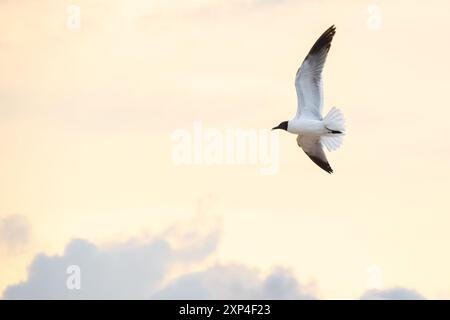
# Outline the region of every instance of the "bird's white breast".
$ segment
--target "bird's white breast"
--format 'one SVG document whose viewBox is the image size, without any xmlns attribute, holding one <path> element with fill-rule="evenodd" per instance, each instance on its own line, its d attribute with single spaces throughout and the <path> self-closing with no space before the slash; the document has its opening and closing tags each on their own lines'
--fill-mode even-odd
<svg viewBox="0 0 450 320">
<path fill-rule="evenodd" d="M 288 132 L 296 134 L 316 134 L 321 135 L 327 133 L 324 123 L 322 120 L 307 119 L 303 118 L 299 117 L 301 118 L 295 118 L 289 121 L 288 124 Z"/>
</svg>

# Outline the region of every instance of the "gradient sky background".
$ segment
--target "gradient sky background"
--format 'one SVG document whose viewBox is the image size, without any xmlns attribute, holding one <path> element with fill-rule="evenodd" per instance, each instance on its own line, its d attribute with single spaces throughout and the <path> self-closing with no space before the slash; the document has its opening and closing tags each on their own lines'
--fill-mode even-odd
<svg viewBox="0 0 450 320">
<path fill-rule="evenodd" d="M 414 290 L 427 298 L 450 298 L 450 206 L 447 199 L 450 185 L 449 94 L 450 84 L 449 1 L 321 1 L 271 0 L 99 1 L 21 0 L 0 2 L 0 292 L 27 278 L 28 268 L 37 254 L 61 255 L 71 239 L 78 238 L 105 249 L 134 239 L 143 243 L 163 238 L 174 248 L 183 248 L 190 239 L 210 247 L 191 261 L 185 259 L 168 267 L 161 286 L 193 271 L 213 270 L 220 279 L 223 266 L 239 266 L 259 271 L 262 278 L 284 269 L 310 294 L 320 298 L 357 298 L 367 290 L 368 268 L 379 268 L 383 290 L 398 287 Z M 349 131 L 340 150 L 327 156 L 336 173 L 328 175 L 315 166 L 296 145 L 294 135 L 280 134 L 280 170 L 273 176 L 260 175 L 259 166 L 176 166 L 171 159 L 171 134 L 178 128 L 191 129 L 195 120 L 213 128 L 269 128 L 293 116 L 296 108 L 295 71 L 318 36 L 333 23 L 338 27 L 325 68 L 325 112 L 334 105 L 344 110 Z M 81 7 L 80 30 L 67 28 L 67 8 L 71 3 Z M 373 3 L 381 10 L 379 29 L 371 25 Z"/>
</svg>

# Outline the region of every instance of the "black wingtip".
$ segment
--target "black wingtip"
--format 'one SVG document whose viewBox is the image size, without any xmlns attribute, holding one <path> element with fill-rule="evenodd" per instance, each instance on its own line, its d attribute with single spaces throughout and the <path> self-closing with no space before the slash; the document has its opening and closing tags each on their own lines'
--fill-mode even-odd
<svg viewBox="0 0 450 320">
<path fill-rule="evenodd" d="M 325 161 L 318 157 L 317 157 L 307 154 L 313 162 L 317 165 L 322 169 L 328 173 L 330 174 L 333 173 L 333 170 L 328 162 L 329 161 Z"/>
<path fill-rule="evenodd" d="M 335 25 L 333 25 L 327 29 L 319 38 L 315 43 L 307 55 L 311 55 L 315 54 L 325 48 L 328 51 L 331 45 L 332 40 L 336 32 L 336 28 Z"/>
</svg>

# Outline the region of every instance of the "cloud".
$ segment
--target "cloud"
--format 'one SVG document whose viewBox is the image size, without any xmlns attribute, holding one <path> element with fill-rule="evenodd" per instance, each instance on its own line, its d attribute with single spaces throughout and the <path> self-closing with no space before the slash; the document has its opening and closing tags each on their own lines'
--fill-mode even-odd
<svg viewBox="0 0 450 320">
<path fill-rule="evenodd" d="M 258 271 L 245 266 L 230 265 L 214 266 L 200 272 L 188 272 L 166 284 L 167 276 L 174 265 L 180 262 L 183 266 L 196 261 L 201 261 L 212 253 L 216 248 L 218 238 L 217 232 L 195 237 L 191 234 L 189 244 L 176 249 L 167 239 L 159 238 L 142 243 L 134 241 L 108 246 L 98 246 L 88 241 L 79 239 L 70 242 L 61 256 L 37 255 L 29 268 L 27 281 L 10 286 L 4 292 L 4 299 L 161 299 L 176 299 L 180 298 L 195 299 L 311 299 L 315 297 L 306 291 L 289 271 L 279 267 L 265 277 L 261 277 Z M 79 271 L 79 290 L 71 288 L 68 279 L 72 279 L 74 268 Z"/>
<path fill-rule="evenodd" d="M 82 239 L 71 240 L 61 255 L 50 256 L 45 254 L 38 254 L 33 260 L 28 271 L 28 276 L 25 281 L 7 287 L 2 297 L 6 299 L 316 299 L 315 288 L 308 285 L 301 284 L 291 272 L 280 266 L 265 276 L 257 269 L 238 264 L 226 265 L 214 265 L 195 272 L 188 271 L 193 264 L 203 261 L 216 251 L 220 233 L 217 228 L 198 228 L 186 230 L 185 223 L 181 228 L 177 226 L 171 228 L 158 237 L 142 241 L 134 240 L 101 246 Z M 363 294 L 361 299 L 425 299 L 422 295 L 413 290 L 401 288 L 395 288 L 384 290 L 370 290 Z M 15 226 L 22 219 L 16 217 L 4 220 L 2 225 Z M 172 270 L 186 270 L 181 275 L 173 279 L 170 278 Z M 25 238 L 17 235 L 28 233 L 21 231 L 8 238 L 16 240 Z"/>
<path fill-rule="evenodd" d="M 398 287 L 388 289 L 380 290 L 370 290 L 363 294 L 361 297 L 362 300 L 423 300 L 426 298 L 415 290 Z"/>
<path fill-rule="evenodd" d="M 189 264 L 200 261 L 209 256 L 216 248 L 219 237 L 217 230 L 210 232 L 190 232 L 187 237 L 183 230 L 175 229 L 168 234 L 149 240 L 141 241 L 135 240 L 104 246 L 98 246 L 86 240 L 78 239 L 70 241 L 62 255 L 52 256 L 41 254 L 36 256 L 29 267 L 27 280 L 21 283 L 7 287 L 4 293 L 4 298 L 9 299 L 146 299 L 155 293 L 162 285 L 172 267 L 179 263 Z M 74 276 L 79 277 L 79 290 L 71 285 Z M 177 237 L 186 240 L 182 245 L 172 245 Z"/>
<path fill-rule="evenodd" d="M 22 252 L 29 243 L 30 239 L 31 228 L 29 223 L 26 217 L 21 215 L 12 215 L 5 217 L 0 220 L 0 243 L 6 248 L 8 252 L 14 254 Z"/>
<path fill-rule="evenodd" d="M 131 243 L 118 245 L 111 248 L 102 248 L 84 240 L 72 240 L 62 256 L 49 256 L 42 254 L 36 256 L 29 269 L 28 279 L 22 283 L 8 287 L 5 291 L 3 298 L 10 299 L 111 299 L 115 298 L 120 299 L 132 298 L 141 299 L 147 297 L 165 274 L 168 266 L 174 258 L 174 254 L 167 242 L 163 240 L 156 240 L 150 243 L 141 245 Z M 80 271 L 80 290 L 68 290 L 66 283 L 69 276 L 66 272 L 70 266 L 78 266 Z"/>
<path fill-rule="evenodd" d="M 161 299 L 316 299 L 311 293 L 306 292 L 291 273 L 283 268 L 278 268 L 265 278 L 261 277 L 258 272 L 250 268 L 243 266 L 216 266 L 202 272 L 192 273 L 181 277 L 156 294 L 155 293 L 154 298 Z"/>
</svg>

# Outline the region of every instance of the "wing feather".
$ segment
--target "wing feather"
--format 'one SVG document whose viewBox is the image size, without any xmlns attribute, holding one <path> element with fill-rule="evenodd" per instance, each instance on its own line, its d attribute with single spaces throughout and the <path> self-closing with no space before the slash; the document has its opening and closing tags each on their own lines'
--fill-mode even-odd
<svg viewBox="0 0 450 320">
<path fill-rule="evenodd" d="M 323 87 L 322 72 L 332 40 L 336 31 L 335 26 L 333 25 L 325 31 L 315 43 L 309 52 L 298 71 L 297 71 L 295 83 L 298 100 L 298 104 L 296 117 L 303 117 L 322 120 L 323 96 Z"/>
<path fill-rule="evenodd" d="M 327 172 L 332 173 L 333 171 L 327 159 L 320 140 L 320 137 L 315 135 L 307 135 L 303 134 L 297 136 L 297 143 L 314 163 Z"/>
</svg>

